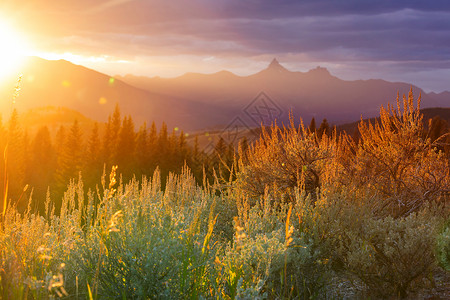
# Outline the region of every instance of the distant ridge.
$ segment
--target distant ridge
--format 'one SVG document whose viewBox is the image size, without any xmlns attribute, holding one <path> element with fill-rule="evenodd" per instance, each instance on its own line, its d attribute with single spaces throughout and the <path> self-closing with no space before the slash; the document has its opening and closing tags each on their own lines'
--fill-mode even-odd
<svg viewBox="0 0 450 300">
<path fill-rule="evenodd" d="M 280 64 L 276 58 L 274 58 L 271 62 L 267 68 L 267 70 L 278 72 L 291 72 L 288 70 Z"/>
<path fill-rule="evenodd" d="M 423 116 L 424 125 L 427 126 L 429 120 L 435 117 L 438 117 L 443 120 L 446 121 L 449 126 L 450 126 L 450 108 L 424 108 L 426 109 L 421 109 L 421 114 L 422 112 Z M 345 131 L 349 134 L 352 135 L 356 130 L 360 121 L 356 121 L 354 122 L 348 123 L 337 126 L 338 131 Z M 370 119 L 365 119 L 362 121 L 366 122 L 368 121 L 372 122 L 380 118 L 372 118 Z"/>
<path fill-rule="evenodd" d="M 407 83 L 390 82 L 382 80 L 361 80 L 349 81 L 340 79 L 332 75 L 328 69 L 319 66 L 306 72 L 291 71 L 283 66 L 275 57 L 264 70 L 248 76 L 237 76 L 230 72 L 224 73 L 207 74 L 189 73 L 176 78 L 158 79 L 139 77 L 138 81 L 134 76 L 116 77 L 128 83 L 158 94 L 190 100 L 195 100 L 206 105 L 214 105 L 221 108 L 221 115 L 228 114 L 231 119 L 239 115 L 246 106 L 263 90 L 284 112 L 284 117 L 279 122 L 288 122 L 288 111 L 292 110 L 296 119 L 301 117 L 307 122 L 313 117 L 317 119 L 327 118 L 331 122 L 337 124 L 359 120 L 360 116 L 370 118 L 378 115 L 380 107 L 389 103 L 394 103 L 397 93 L 407 94 L 412 86 L 414 94 L 418 97 L 419 92 L 422 96 L 422 107 L 443 107 L 450 106 L 450 93 L 446 92 L 438 94 L 432 93 L 428 94 L 418 87 Z M 222 122 L 226 123 L 225 116 Z"/>
<path fill-rule="evenodd" d="M 262 122 L 267 125 L 264 114 L 271 104 L 271 122 L 276 119 L 279 124 L 288 122 L 289 111 L 292 111 L 296 120 L 302 118 L 307 123 L 313 116 L 317 120 L 327 118 L 330 123 L 340 124 L 359 120 L 361 115 L 365 118 L 378 116 L 380 106 L 395 102 L 397 92 L 405 94 L 412 88 L 410 83 L 395 83 L 382 80 L 361 80 L 349 81 L 340 79 L 334 76 L 325 68 L 319 67 L 305 72 L 291 71 L 286 68 L 275 58 L 261 71 L 248 76 L 238 76 L 225 70 L 212 74 L 189 73 L 175 78 L 139 77 L 131 75 L 111 77 L 96 71 L 65 61 L 50 61 L 32 57 L 23 70 L 22 89 L 14 107 L 23 113 L 31 108 L 46 106 L 65 107 L 78 111 L 90 119 L 104 122 L 114 109 L 115 104 L 119 104 L 123 115 L 131 115 L 137 126 L 145 122 L 149 124 L 154 120 L 158 126 L 165 120 L 169 128 L 178 127 L 186 131 L 201 130 L 205 128 L 225 128 L 239 119 L 239 126 L 250 127 L 258 127 Z M 415 96 L 422 95 L 422 107 L 450 107 L 450 92 L 436 93 L 426 93 L 417 86 L 412 86 Z M 10 83 L 0 87 L 0 98 L 11 99 L 16 79 L 12 79 Z M 11 108 L 11 101 L 0 101 L 0 107 L 4 120 Z M 266 95 L 264 100 L 257 98 L 262 94 Z"/>
</svg>

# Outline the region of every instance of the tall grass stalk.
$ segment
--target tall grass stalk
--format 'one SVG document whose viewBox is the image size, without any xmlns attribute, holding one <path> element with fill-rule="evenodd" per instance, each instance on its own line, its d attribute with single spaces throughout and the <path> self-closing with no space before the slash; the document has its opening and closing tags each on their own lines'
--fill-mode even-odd
<svg viewBox="0 0 450 300">
<path fill-rule="evenodd" d="M 7 156 L 8 144 L 6 144 L 4 151 L 4 157 L 3 155 L 4 165 L 4 177 L 3 192 L 2 211 L 2 223 L 3 223 L 5 216 L 6 211 L 8 202 L 8 187 L 7 160 Z"/>
</svg>

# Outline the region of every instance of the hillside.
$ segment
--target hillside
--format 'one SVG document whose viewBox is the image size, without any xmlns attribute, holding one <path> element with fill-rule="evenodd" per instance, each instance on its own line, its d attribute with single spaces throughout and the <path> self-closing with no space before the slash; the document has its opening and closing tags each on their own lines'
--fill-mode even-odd
<svg viewBox="0 0 450 300">
<path fill-rule="evenodd" d="M 438 116 L 441 119 L 445 121 L 450 125 L 450 108 L 424 108 L 426 109 L 421 109 L 421 111 L 423 115 L 423 120 L 426 127 L 427 125 L 429 120 L 433 118 Z M 340 131 L 345 131 L 349 134 L 352 135 L 358 127 L 359 122 L 361 121 L 354 121 L 356 122 L 347 123 L 337 126 L 337 130 Z M 365 122 L 369 121 L 372 122 L 380 118 L 371 118 L 370 119 L 366 119 L 362 120 Z"/>
<path fill-rule="evenodd" d="M 20 94 L 12 107 L 10 100 L 14 92 L 15 78 L 0 86 L 0 109 L 5 120 L 13 107 L 23 113 L 29 109 L 48 106 L 65 107 L 78 111 L 87 117 L 104 123 L 118 102 L 123 115 L 132 115 L 137 127 L 144 122 L 160 124 L 165 121 L 169 128 L 179 127 L 185 131 L 208 130 L 239 126 L 250 128 L 258 127 L 262 124 L 268 125 L 276 119 L 279 124 L 288 122 L 289 111 L 293 111 L 296 121 L 300 116 L 306 123 L 314 116 L 318 121 L 326 117 L 330 123 L 338 124 L 358 120 L 362 116 L 368 118 L 376 116 L 379 111 L 379 107 L 395 100 L 397 92 L 407 93 L 412 85 L 405 83 L 395 83 L 382 80 L 366 80 L 346 81 L 333 76 L 327 69 L 319 67 L 307 72 L 292 72 L 283 67 L 275 58 L 266 69 L 249 76 L 238 76 L 226 70 L 212 74 L 188 73 L 180 77 L 168 79 L 127 76 L 114 78 L 96 71 L 65 61 L 50 61 L 38 58 L 30 58 L 24 67 Z M 419 87 L 413 86 L 414 95 L 422 94 L 422 107 L 448 107 L 450 102 L 450 92 L 425 94 Z"/>
<path fill-rule="evenodd" d="M 190 73 L 172 79 L 136 77 L 129 75 L 117 78 L 143 89 L 167 96 L 199 101 L 205 105 L 215 105 L 224 108 L 224 114 L 232 107 L 236 116 L 245 116 L 245 110 L 248 105 L 252 106 L 255 98 L 263 91 L 274 105 L 280 108 L 279 114 L 274 114 L 282 121 L 287 122 L 289 109 L 293 111 L 296 117 L 301 117 L 308 122 L 313 116 L 317 119 L 327 118 L 334 123 L 341 123 L 360 119 L 361 113 L 364 118 L 377 116 L 380 106 L 390 102 L 394 102 L 397 92 L 401 94 L 408 92 L 412 85 L 406 83 L 397 83 L 380 80 L 366 80 L 346 81 L 333 76 L 327 69 L 319 67 L 307 72 L 292 72 L 283 67 L 275 58 L 267 68 L 253 75 L 241 77 L 225 71 L 207 75 L 203 74 Z M 415 94 L 422 93 L 422 107 L 450 106 L 450 93 L 428 94 L 418 87 L 412 86 Z"/>
<path fill-rule="evenodd" d="M 118 102 L 124 115 L 132 115 L 136 123 L 150 122 L 154 120 L 158 123 L 165 121 L 173 126 L 178 122 L 183 121 L 183 116 L 187 102 L 180 103 L 174 98 L 165 97 L 140 89 L 101 73 L 63 60 L 57 61 L 50 61 L 34 57 L 29 59 L 22 70 L 23 76 L 20 93 L 14 106 L 19 112 L 24 112 L 30 109 L 49 106 L 64 107 L 78 111 L 87 117 L 99 121 L 106 121 Z M 14 89 L 16 79 L 14 78 L 0 87 L 0 99 L 11 99 Z M 11 100 L 2 100 L 0 104 L 0 109 L 5 116 L 12 110 Z"/>
<path fill-rule="evenodd" d="M 85 116 L 79 112 L 65 107 L 58 107 L 48 106 L 46 107 L 40 107 L 31 109 L 19 114 L 19 122 L 27 131 L 27 133 L 32 135 L 36 133 L 41 127 L 46 126 L 51 134 L 55 134 L 60 127 L 61 126 L 70 127 L 76 120 L 80 126 L 81 132 L 90 133 L 96 121 Z M 103 123 L 98 124 L 102 127 Z"/>
</svg>

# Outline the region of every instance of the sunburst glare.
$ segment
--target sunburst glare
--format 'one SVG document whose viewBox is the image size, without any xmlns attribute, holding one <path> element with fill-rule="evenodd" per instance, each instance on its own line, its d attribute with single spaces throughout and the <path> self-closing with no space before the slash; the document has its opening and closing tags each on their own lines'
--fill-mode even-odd
<svg viewBox="0 0 450 300">
<path fill-rule="evenodd" d="M 20 72 L 20 66 L 24 61 L 25 56 L 28 54 L 29 47 L 24 37 L 12 26 L 5 21 L 0 20 L 0 81 L 8 77 L 13 76 L 17 76 L 16 73 Z"/>
</svg>

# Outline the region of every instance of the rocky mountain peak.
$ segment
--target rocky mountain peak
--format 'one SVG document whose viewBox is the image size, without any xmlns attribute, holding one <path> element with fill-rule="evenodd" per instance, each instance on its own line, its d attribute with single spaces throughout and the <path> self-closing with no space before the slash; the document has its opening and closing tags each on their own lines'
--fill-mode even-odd
<svg viewBox="0 0 450 300">
<path fill-rule="evenodd" d="M 283 72 L 290 71 L 288 70 L 280 64 L 276 58 L 274 58 L 269 65 L 267 69 L 268 70 L 279 72 Z"/>
</svg>

